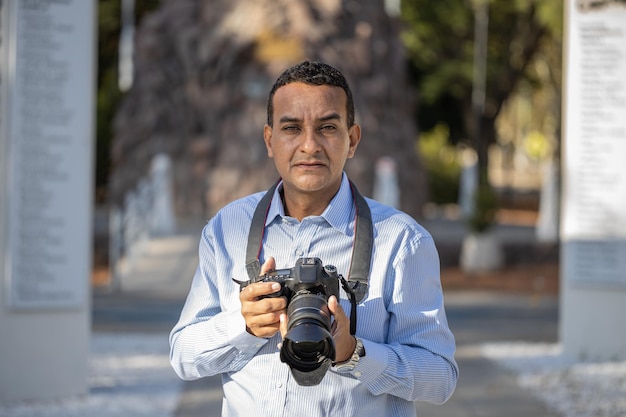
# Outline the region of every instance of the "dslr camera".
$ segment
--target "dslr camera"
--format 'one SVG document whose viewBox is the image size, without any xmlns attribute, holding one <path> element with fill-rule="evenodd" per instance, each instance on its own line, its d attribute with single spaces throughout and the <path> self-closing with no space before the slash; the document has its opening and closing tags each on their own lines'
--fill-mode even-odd
<svg viewBox="0 0 626 417">
<path fill-rule="evenodd" d="M 299 385 L 312 386 L 320 383 L 335 358 L 335 347 L 331 332 L 331 315 L 326 301 L 333 294 L 339 299 L 339 282 L 342 277 L 338 275 L 335 267 L 331 265 L 323 265 L 319 258 L 299 258 L 293 268 L 276 270 L 249 281 L 236 281 L 242 290 L 248 285 L 255 282 L 279 282 L 282 290 L 262 297 L 286 297 L 288 304 L 287 310 L 288 318 L 288 331 L 284 338 L 280 352 L 280 359 L 290 367 L 292 374 Z"/>
</svg>

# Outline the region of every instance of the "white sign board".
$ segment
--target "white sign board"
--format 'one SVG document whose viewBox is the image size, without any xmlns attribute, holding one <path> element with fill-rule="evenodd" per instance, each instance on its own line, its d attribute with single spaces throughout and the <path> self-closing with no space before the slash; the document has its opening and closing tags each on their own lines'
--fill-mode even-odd
<svg viewBox="0 0 626 417">
<path fill-rule="evenodd" d="M 4 260 L 5 290 L 8 306 L 16 309 L 63 308 L 84 308 L 88 298 L 91 264 L 91 228 L 93 165 L 94 52 L 94 2 L 81 0 L 20 0 L 4 2 L 2 35 L 2 86 L 3 110 L 2 114 L 3 168 L 3 208 L 6 250 Z"/>
<path fill-rule="evenodd" d="M 626 286 L 626 2 L 614 0 L 570 0 L 567 14 L 568 28 L 567 34 L 565 106 L 564 174 L 562 241 L 567 245 L 563 258 L 566 280 L 575 283 Z"/>
</svg>

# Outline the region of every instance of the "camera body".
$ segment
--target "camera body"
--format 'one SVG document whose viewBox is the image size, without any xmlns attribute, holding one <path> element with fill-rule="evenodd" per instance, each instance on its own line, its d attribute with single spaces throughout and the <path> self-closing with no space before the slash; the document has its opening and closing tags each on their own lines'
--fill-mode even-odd
<svg viewBox="0 0 626 417">
<path fill-rule="evenodd" d="M 237 281 L 242 289 L 253 282 L 279 282 L 282 288 L 275 293 L 263 296 L 262 298 L 275 297 L 285 297 L 287 301 L 288 331 L 284 338 L 280 353 L 280 360 L 289 365 L 297 384 L 308 386 L 319 384 L 335 358 L 335 347 L 331 332 L 332 317 L 327 304 L 328 298 L 333 295 L 339 299 L 339 284 L 341 277 L 333 265 L 324 265 L 319 258 L 299 258 L 293 268 L 275 270 L 252 280 L 243 282 Z"/>
<path fill-rule="evenodd" d="M 325 295 L 326 301 L 332 294 L 339 298 L 339 278 L 336 268 L 331 265 L 323 265 L 319 258 L 299 258 L 296 262 L 293 268 L 275 270 L 260 276 L 258 280 L 253 282 L 278 282 L 281 286 L 281 290 L 275 293 L 261 297 L 261 298 L 274 297 L 285 297 L 290 304 L 294 296 L 307 292 L 321 294 Z"/>
</svg>

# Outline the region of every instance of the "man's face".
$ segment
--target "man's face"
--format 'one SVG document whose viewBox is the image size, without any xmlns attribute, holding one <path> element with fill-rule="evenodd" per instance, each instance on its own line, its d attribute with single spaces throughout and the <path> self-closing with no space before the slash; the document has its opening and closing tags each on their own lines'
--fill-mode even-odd
<svg viewBox="0 0 626 417">
<path fill-rule="evenodd" d="M 273 100 L 273 127 L 266 125 L 264 129 L 264 137 L 269 157 L 274 159 L 275 165 L 283 181 L 286 192 L 316 194 L 323 198 L 332 198 L 339 188 L 345 161 L 353 156 L 360 140 L 360 129 L 359 125 L 347 126 L 346 104 L 347 98 L 342 88 L 329 86 L 315 86 L 297 82 L 288 84 L 276 90 Z"/>
</svg>

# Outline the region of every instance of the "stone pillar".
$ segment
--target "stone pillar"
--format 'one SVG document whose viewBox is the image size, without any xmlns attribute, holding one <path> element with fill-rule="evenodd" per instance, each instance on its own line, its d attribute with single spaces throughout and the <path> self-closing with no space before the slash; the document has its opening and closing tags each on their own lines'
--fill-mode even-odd
<svg viewBox="0 0 626 417">
<path fill-rule="evenodd" d="M 626 5 L 619 2 L 598 2 L 582 0 L 567 0 L 566 4 L 566 46 L 564 68 L 567 72 L 564 87 L 564 105 L 563 176 L 561 238 L 561 307 L 560 336 L 565 354 L 579 358 L 605 360 L 626 359 L 626 333 L 623 329 L 626 312 L 626 178 L 624 172 L 624 162 L 626 155 L 626 40 Z"/>
<path fill-rule="evenodd" d="M 0 403 L 27 400 L 45 400 L 86 393 L 90 328 L 90 288 L 92 241 L 93 154 L 96 10 L 94 0 L 40 1 L 5 0 L 0 3 L 1 20 L 0 69 L 1 104 L 0 121 Z"/>
</svg>

